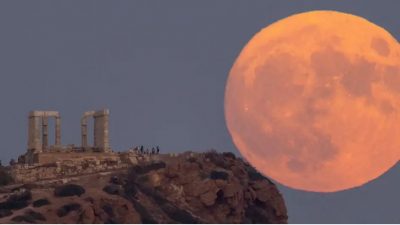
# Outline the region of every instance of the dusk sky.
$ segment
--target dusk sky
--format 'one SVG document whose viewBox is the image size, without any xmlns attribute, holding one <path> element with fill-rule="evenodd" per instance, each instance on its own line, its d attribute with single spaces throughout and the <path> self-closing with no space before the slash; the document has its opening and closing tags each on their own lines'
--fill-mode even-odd
<svg viewBox="0 0 400 225">
<path fill-rule="evenodd" d="M 335 10 L 361 16 L 386 29 L 399 41 L 400 37 L 399 1 L 244 1 L 148 1 L 10 1 L 0 1 L 0 100 L 3 106 L 0 113 L 2 150 L 1 158 L 3 164 L 25 152 L 27 147 L 27 115 L 30 110 L 58 110 L 62 118 L 62 144 L 80 145 L 80 118 L 84 111 L 106 108 L 110 109 L 110 140 L 113 150 L 124 150 L 137 145 L 154 146 L 159 145 L 162 152 L 202 151 L 210 149 L 239 153 L 233 143 L 226 127 L 224 116 L 224 92 L 229 70 L 243 47 L 256 32 L 277 20 L 293 14 L 313 10 Z M 290 223 L 400 223 L 399 209 L 400 195 L 400 166 L 397 165 L 381 177 L 360 188 L 329 194 L 304 192 L 278 185 L 287 205 Z"/>
</svg>

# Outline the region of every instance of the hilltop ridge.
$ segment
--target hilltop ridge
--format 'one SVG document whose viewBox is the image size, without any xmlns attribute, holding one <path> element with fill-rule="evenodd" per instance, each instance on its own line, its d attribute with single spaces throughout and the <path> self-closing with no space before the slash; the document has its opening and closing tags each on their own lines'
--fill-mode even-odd
<svg viewBox="0 0 400 225">
<path fill-rule="evenodd" d="M 137 164 L 123 170 L 93 173 L 61 179 L 45 180 L 28 183 L 10 185 L 0 188 L 0 223 L 7 223 L 287 223 L 287 213 L 285 204 L 282 196 L 274 184 L 241 159 L 235 157 L 234 153 L 219 153 L 211 151 L 203 153 L 186 152 L 178 155 L 160 157 L 160 160 Z"/>
</svg>

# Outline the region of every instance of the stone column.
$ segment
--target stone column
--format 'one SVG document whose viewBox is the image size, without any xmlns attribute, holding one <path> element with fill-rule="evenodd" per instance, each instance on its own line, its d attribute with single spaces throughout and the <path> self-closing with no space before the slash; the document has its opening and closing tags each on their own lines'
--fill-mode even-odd
<svg viewBox="0 0 400 225">
<path fill-rule="evenodd" d="M 43 116 L 42 119 L 42 150 L 46 150 L 48 146 L 48 118 L 47 116 Z"/>
<path fill-rule="evenodd" d="M 41 118 L 37 113 L 36 111 L 32 111 L 29 113 L 28 132 L 28 150 L 36 152 L 41 152 L 42 150 L 41 131 Z"/>
<path fill-rule="evenodd" d="M 95 148 L 96 148 L 103 152 L 107 152 L 110 151 L 109 140 L 109 110 L 105 109 L 106 110 L 97 111 L 94 115 L 94 140 Z"/>
<path fill-rule="evenodd" d="M 99 128 L 98 129 L 99 125 L 99 122 L 97 118 L 97 117 L 94 116 L 93 125 L 93 147 L 95 148 L 99 148 L 100 146 L 98 145 L 98 141 L 100 137 L 101 134 L 97 133 Z"/>
<path fill-rule="evenodd" d="M 88 117 L 92 117 L 93 116 L 95 112 L 93 111 L 88 111 L 84 113 L 81 119 L 81 142 L 82 148 L 84 148 L 88 147 L 87 130 L 88 132 L 87 125 L 88 127 L 87 122 Z"/>
<path fill-rule="evenodd" d="M 61 144 L 61 118 L 60 116 L 56 116 L 55 119 L 55 144 L 56 146 L 60 146 Z"/>
<path fill-rule="evenodd" d="M 86 148 L 87 146 L 87 122 L 86 118 L 81 121 L 81 144 L 83 148 Z"/>
<path fill-rule="evenodd" d="M 110 151 L 109 140 L 109 114 L 107 109 L 107 113 L 103 116 L 103 136 L 101 142 L 102 140 L 103 150 L 106 152 Z"/>
</svg>

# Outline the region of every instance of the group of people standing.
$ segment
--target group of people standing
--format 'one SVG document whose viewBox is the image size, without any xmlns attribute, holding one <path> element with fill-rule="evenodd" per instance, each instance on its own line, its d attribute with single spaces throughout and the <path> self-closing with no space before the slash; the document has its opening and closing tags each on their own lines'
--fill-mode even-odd
<svg viewBox="0 0 400 225">
<path fill-rule="evenodd" d="M 144 149 L 144 146 L 142 145 L 140 146 L 136 146 L 138 147 L 133 148 L 133 150 L 135 153 L 152 155 L 155 154 L 159 154 L 160 151 L 159 146 L 153 147 L 152 146 L 151 150 L 148 148 Z"/>
</svg>

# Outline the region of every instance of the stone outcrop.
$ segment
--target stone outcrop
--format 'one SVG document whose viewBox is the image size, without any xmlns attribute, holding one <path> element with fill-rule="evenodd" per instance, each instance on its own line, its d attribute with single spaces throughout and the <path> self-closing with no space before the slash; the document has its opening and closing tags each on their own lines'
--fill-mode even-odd
<svg viewBox="0 0 400 225">
<path fill-rule="evenodd" d="M 170 164 L 163 170 L 157 172 L 165 178 L 160 186 L 157 190 L 165 195 L 165 198 L 186 209 L 205 221 L 215 223 L 287 223 L 287 214 L 285 205 L 281 195 L 276 187 L 272 182 L 255 171 L 251 166 L 240 159 L 237 159 L 232 153 L 218 154 L 214 151 L 200 154 L 188 153 L 182 155 L 176 159 L 176 163 Z"/>
<path fill-rule="evenodd" d="M 159 161 L 147 161 L 117 172 L 97 173 L 75 177 L 68 179 L 51 180 L 3 187 L 0 191 L 0 212 L 0 223 L 8 223 L 12 222 L 23 223 L 167 223 L 287 223 L 287 213 L 284 201 L 276 186 L 269 180 L 260 174 L 244 161 L 229 154 L 220 154 L 213 152 L 205 153 L 186 153 L 170 156 L 163 155 Z"/>
</svg>

